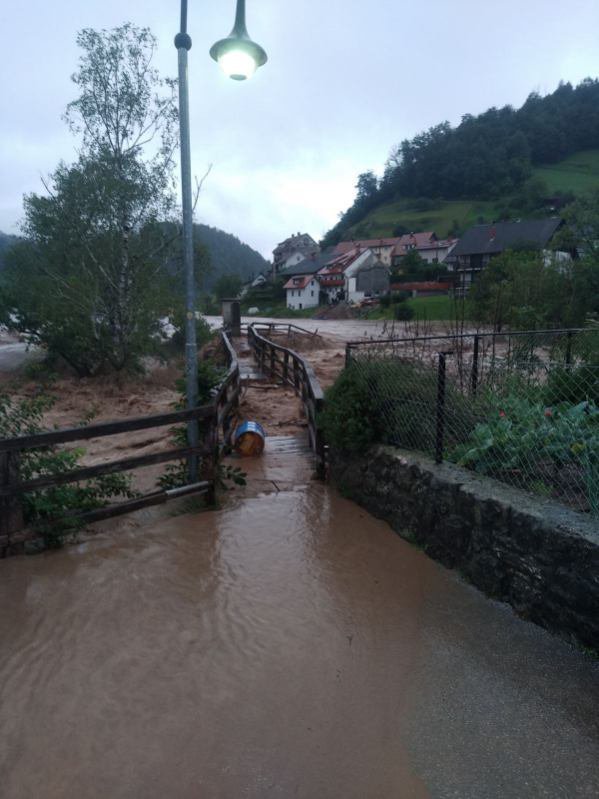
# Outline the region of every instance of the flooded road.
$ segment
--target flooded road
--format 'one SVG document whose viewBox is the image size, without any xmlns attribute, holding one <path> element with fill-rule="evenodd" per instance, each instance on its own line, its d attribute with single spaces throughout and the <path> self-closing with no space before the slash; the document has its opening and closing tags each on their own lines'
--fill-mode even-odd
<svg viewBox="0 0 599 799">
<path fill-rule="evenodd" d="M 595 797 L 599 794 L 598 673 L 591 660 L 472 590 L 352 503 L 306 477 L 291 489 L 243 497 L 221 511 L 176 517 L 146 529 L 111 536 L 108 532 L 82 545 L 32 558 L 13 558 L 0 563 L 0 793 L 3 799 L 186 799 L 290 797 L 309 799 L 398 799 L 413 797 Z"/>
</svg>

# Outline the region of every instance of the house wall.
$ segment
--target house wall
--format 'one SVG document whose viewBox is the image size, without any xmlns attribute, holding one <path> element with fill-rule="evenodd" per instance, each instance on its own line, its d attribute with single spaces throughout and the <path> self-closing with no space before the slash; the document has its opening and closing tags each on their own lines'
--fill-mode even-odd
<svg viewBox="0 0 599 799">
<path fill-rule="evenodd" d="M 287 299 L 286 303 L 288 308 L 298 310 L 311 307 L 316 307 L 319 303 L 319 294 L 320 288 L 317 280 L 314 277 L 304 289 L 286 289 Z"/>
<path fill-rule="evenodd" d="M 390 283 L 389 272 L 389 268 L 380 262 L 371 266 L 365 267 L 359 270 L 356 279 L 356 287 L 357 291 L 362 292 L 367 296 L 376 296 L 388 292 Z"/>
</svg>

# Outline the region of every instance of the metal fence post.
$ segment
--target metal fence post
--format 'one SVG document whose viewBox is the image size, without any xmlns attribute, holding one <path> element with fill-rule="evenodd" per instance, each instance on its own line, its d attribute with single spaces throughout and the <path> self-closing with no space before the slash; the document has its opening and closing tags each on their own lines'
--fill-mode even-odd
<svg viewBox="0 0 599 799">
<path fill-rule="evenodd" d="M 445 400 L 446 378 L 446 355 L 450 353 L 440 352 L 438 356 L 437 399 L 436 404 L 436 426 L 435 449 L 435 460 L 438 464 L 442 463 L 443 459 L 444 431 L 445 427 Z"/>
<path fill-rule="evenodd" d="M 566 366 L 570 366 L 572 362 L 572 332 L 570 329 L 567 333 L 567 340 L 565 358 L 565 362 Z"/>
<path fill-rule="evenodd" d="M 351 346 L 348 342 L 348 344 L 346 344 L 345 353 L 345 368 L 349 368 L 349 367 L 351 363 Z"/>
<path fill-rule="evenodd" d="M 474 337 L 473 355 L 471 375 L 471 394 L 476 397 L 478 382 L 478 373 L 479 351 L 480 338 L 476 334 Z"/>
</svg>

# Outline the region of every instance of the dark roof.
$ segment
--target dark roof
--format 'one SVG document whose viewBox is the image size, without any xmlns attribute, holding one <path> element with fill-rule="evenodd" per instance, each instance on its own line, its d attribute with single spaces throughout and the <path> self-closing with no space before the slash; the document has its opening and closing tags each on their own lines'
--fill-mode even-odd
<svg viewBox="0 0 599 799">
<path fill-rule="evenodd" d="M 280 277 L 287 277 L 309 274 L 314 274 L 325 264 L 331 259 L 332 255 L 331 249 L 327 249 L 326 251 L 318 253 L 313 257 L 306 258 L 295 265 L 279 273 Z"/>
<path fill-rule="evenodd" d="M 525 220 L 514 222 L 500 222 L 493 224 L 478 225 L 468 229 L 460 239 L 451 254 L 452 258 L 477 254 L 493 254 L 502 252 L 506 250 L 529 245 L 540 248 L 545 248 L 562 222 L 560 218 L 554 217 L 538 220 Z"/>
</svg>

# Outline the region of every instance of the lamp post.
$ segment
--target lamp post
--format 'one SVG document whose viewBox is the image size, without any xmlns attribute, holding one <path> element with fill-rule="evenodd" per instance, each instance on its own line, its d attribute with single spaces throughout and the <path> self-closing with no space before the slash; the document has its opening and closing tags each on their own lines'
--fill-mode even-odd
<svg viewBox="0 0 599 799">
<path fill-rule="evenodd" d="M 197 406 L 198 392 L 196 331 L 196 298 L 193 253 L 193 218 L 191 176 L 190 135 L 188 80 L 188 52 L 191 48 L 192 42 L 187 30 L 187 0 L 181 0 L 180 30 L 174 41 L 178 56 L 179 119 L 180 129 L 182 208 L 182 250 L 186 284 L 185 329 L 186 407 L 191 410 Z M 228 76 L 235 80 L 243 80 L 250 77 L 256 69 L 268 60 L 264 49 L 250 39 L 245 22 L 245 0 L 237 0 L 235 23 L 229 36 L 215 43 L 210 50 L 211 57 L 217 61 Z M 199 443 L 198 421 L 192 420 L 187 423 L 188 446 L 197 448 Z M 198 457 L 193 453 L 188 460 L 188 476 L 191 483 L 196 482 L 198 475 Z"/>
</svg>

